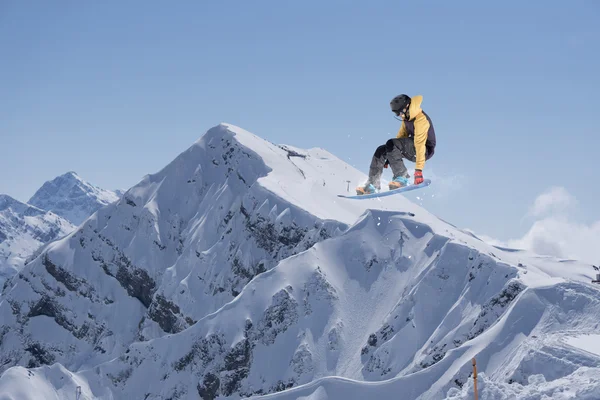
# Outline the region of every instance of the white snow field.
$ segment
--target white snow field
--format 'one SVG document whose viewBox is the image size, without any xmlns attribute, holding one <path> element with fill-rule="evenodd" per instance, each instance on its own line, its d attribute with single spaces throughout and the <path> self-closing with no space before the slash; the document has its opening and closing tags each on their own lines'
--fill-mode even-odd
<svg viewBox="0 0 600 400">
<path fill-rule="evenodd" d="M 98 210 L 69 235 L 51 243 L 10 282 L 0 301 L 0 400 L 17 399 L 263 399 L 473 399 L 472 358 L 477 359 L 479 399 L 600 399 L 600 356 L 595 346 L 600 322 L 600 286 L 590 283 L 596 271 L 590 264 L 495 247 L 444 221 L 400 195 L 360 201 L 336 197 L 365 180 L 366 176 L 323 149 L 303 149 L 272 144 L 238 127 L 220 123 L 159 172 L 147 176 L 116 202 Z M 435 192 L 435 181 L 422 194 Z"/>
</svg>

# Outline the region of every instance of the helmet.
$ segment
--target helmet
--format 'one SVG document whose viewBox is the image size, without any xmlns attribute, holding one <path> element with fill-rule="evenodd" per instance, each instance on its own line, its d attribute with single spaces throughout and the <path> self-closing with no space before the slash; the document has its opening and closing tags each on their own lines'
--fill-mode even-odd
<svg viewBox="0 0 600 400">
<path fill-rule="evenodd" d="M 410 106 L 411 98 L 405 94 L 402 94 L 395 97 L 391 100 L 390 105 L 392 112 L 398 116 L 399 116 L 402 111 L 408 106 Z M 408 119 L 408 111 L 406 114 L 406 118 Z"/>
</svg>

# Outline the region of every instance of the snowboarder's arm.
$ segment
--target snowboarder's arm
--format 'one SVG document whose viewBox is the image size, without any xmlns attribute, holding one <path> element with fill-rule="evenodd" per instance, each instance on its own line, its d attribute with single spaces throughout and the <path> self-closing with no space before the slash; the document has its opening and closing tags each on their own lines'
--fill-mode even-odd
<svg viewBox="0 0 600 400">
<path fill-rule="evenodd" d="M 426 116 L 422 113 L 416 117 L 414 124 L 414 141 L 416 153 L 416 162 L 415 169 L 422 170 L 424 166 L 425 162 L 426 148 L 426 143 L 428 135 L 428 131 L 430 127 L 430 124 Z"/>
<path fill-rule="evenodd" d="M 398 138 L 408 137 L 408 134 L 406 128 L 404 124 L 404 122 L 402 122 L 398 133 L 397 135 L 397 139 Z"/>
</svg>

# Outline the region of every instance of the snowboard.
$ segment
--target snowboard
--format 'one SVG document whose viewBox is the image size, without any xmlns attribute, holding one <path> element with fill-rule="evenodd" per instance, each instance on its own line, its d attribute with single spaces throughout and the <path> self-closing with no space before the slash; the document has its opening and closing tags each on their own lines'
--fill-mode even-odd
<svg viewBox="0 0 600 400">
<path fill-rule="evenodd" d="M 412 184 L 398 189 L 390 190 L 377 193 L 361 195 L 346 195 L 338 194 L 338 197 L 346 198 L 351 199 L 367 199 L 376 198 L 398 194 L 403 193 L 409 191 L 420 189 L 428 186 L 432 183 L 430 179 L 424 179 L 424 181 L 417 185 Z"/>
</svg>

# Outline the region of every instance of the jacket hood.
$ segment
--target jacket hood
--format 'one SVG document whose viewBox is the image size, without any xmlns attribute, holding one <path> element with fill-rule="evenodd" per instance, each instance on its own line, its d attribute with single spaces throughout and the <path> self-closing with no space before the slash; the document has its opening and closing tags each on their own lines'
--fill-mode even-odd
<svg viewBox="0 0 600 400">
<path fill-rule="evenodd" d="M 423 96 L 421 95 L 417 95 L 411 98 L 411 103 L 409 107 L 409 114 L 410 120 L 414 120 L 422 111 L 421 106 L 423 100 Z"/>
</svg>

